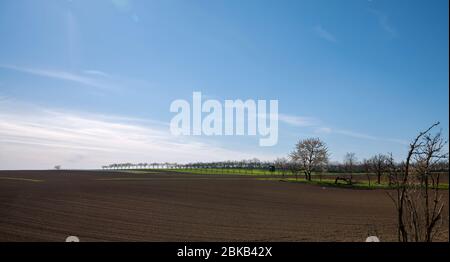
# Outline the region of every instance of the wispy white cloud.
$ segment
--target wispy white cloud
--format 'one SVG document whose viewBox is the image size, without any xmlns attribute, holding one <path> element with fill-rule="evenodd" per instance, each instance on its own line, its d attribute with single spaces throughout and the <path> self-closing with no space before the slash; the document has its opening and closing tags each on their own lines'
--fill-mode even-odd
<svg viewBox="0 0 450 262">
<path fill-rule="evenodd" d="M 120 11 L 125 12 L 131 11 L 132 7 L 132 1 L 130 0 L 111 0 L 111 2 L 116 9 Z"/>
<path fill-rule="evenodd" d="M 388 34 L 393 37 L 395 37 L 397 36 L 397 32 L 395 28 L 391 25 L 388 15 L 377 10 L 371 9 L 370 12 L 376 17 L 381 28 Z"/>
<path fill-rule="evenodd" d="M 336 134 L 345 136 L 358 139 L 377 141 L 381 141 L 395 143 L 405 145 L 409 144 L 408 143 L 407 141 L 400 139 L 379 137 L 364 133 L 341 129 L 335 129 L 328 127 L 320 127 L 315 130 L 316 133 L 323 134 Z"/>
<path fill-rule="evenodd" d="M 129 0 L 111 0 L 111 2 L 116 10 L 123 13 L 128 14 L 129 14 L 133 22 L 138 23 L 140 19 L 138 15 L 135 12 L 134 14 L 133 1 Z"/>
<path fill-rule="evenodd" d="M 62 70 L 35 68 L 26 67 L 13 65 L 8 65 L 0 64 L 0 68 L 12 70 L 33 75 L 43 77 L 73 82 L 87 86 L 103 89 L 108 89 L 113 87 L 110 84 L 96 78 L 81 74 Z"/>
<path fill-rule="evenodd" d="M 0 163 L 0 169 L 37 168 L 50 168 L 54 165 L 60 164 L 68 168 L 96 168 L 104 164 L 116 162 L 167 162 L 212 161 L 258 157 L 262 159 L 269 159 L 270 157 L 262 155 L 227 149 L 219 145 L 203 141 L 199 138 L 171 136 L 167 126 L 121 117 L 97 115 L 39 108 L 28 105 L 18 106 L 21 104 L 15 102 L 13 108 L 9 102 L 0 102 Z"/>
<path fill-rule="evenodd" d="M 293 126 L 301 127 L 314 126 L 318 124 L 319 123 L 318 119 L 312 117 L 308 117 L 291 115 L 283 114 L 279 114 L 278 117 L 279 121 Z"/>
<path fill-rule="evenodd" d="M 332 130 L 332 132 L 343 135 L 355 138 L 365 139 L 370 140 L 376 140 L 378 139 L 374 136 L 366 134 L 353 131 L 346 130 L 342 130 L 336 129 L 338 130 Z"/>
<path fill-rule="evenodd" d="M 96 70 L 84 70 L 83 73 L 96 76 L 105 77 L 110 77 L 110 75 L 102 71 Z"/>
<path fill-rule="evenodd" d="M 338 42 L 337 41 L 336 37 L 331 33 L 328 30 L 324 29 L 321 25 L 317 25 L 313 27 L 313 30 L 317 36 L 327 41 L 334 43 Z"/>
<path fill-rule="evenodd" d="M 323 125 L 319 119 L 312 117 L 307 117 L 291 115 L 279 114 L 278 118 L 280 122 L 284 122 L 285 123 L 292 126 L 299 127 L 312 128 L 313 133 L 320 135 L 336 134 L 358 139 L 389 142 L 399 144 L 406 145 L 409 143 L 406 141 L 401 139 L 377 137 L 372 135 L 354 131 L 342 129 L 331 128 Z"/>
<path fill-rule="evenodd" d="M 379 137 L 364 133 L 343 129 L 333 128 L 323 125 L 319 118 L 298 116 L 293 115 L 279 114 L 278 119 L 279 121 L 284 123 L 295 127 L 299 127 L 312 128 L 313 133 L 320 135 L 336 134 L 358 139 L 368 140 L 389 142 L 399 144 L 406 145 L 409 143 L 406 141 L 401 139 L 391 138 L 387 138 Z"/>
</svg>

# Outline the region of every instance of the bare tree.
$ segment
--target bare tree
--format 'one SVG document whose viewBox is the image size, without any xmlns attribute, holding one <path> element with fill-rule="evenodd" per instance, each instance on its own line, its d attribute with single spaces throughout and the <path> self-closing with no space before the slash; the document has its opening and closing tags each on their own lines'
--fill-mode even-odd
<svg viewBox="0 0 450 262">
<path fill-rule="evenodd" d="M 295 176 L 296 180 L 298 180 L 298 175 L 300 171 L 300 168 L 298 163 L 294 161 L 289 161 L 288 164 L 288 168 L 291 173 L 291 174 Z"/>
<path fill-rule="evenodd" d="M 395 205 L 397 213 L 398 225 L 397 223 L 398 240 L 402 242 L 419 241 L 431 242 L 436 235 L 440 233 L 440 227 L 442 220 L 442 214 L 443 206 L 442 195 L 439 191 L 439 173 L 434 176 L 432 172 L 434 165 L 443 159 L 448 159 L 448 153 L 443 152 L 447 143 L 442 137 L 441 132 L 434 134 L 430 133 L 432 129 L 439 125 L 439 122 L 434 124 L 426 130 L 419 133 L 410 145 L 406 160 L 401 165 L 395 165 L 391 159 L 389 160 L 390 174 L 393 179 L 396 189 L 395 194 L 389 194 Z"/>
<path fill-rule="evenodd" d="M 346 171 L 351 176 L 348 178 L 339 178 L 345 180 L 347 183 L 351 185 L 353 182 L 353 174 L 355 166 L 356 164 L 357 166 L 357 161 L 356 154 L 352 152 L 349 152 L 345 154 L 343 164 L 344 162 L 344 167 Z M 337 178 L 335 182 L 337 182 L 338 179 Z"/>
<path fill-rule="evenodd" d="M 368 181 L 368 185 L 370 189 L 371 183 L 371 176 L 370 178 L 371 172 L 370 174 L 371 170 L 371 164 L 372 164 L 370 159 L 365 159 L 362 161 L 362 165 L 364 169 L 364 171 L 366 174 Z"/>
<path fill-rule="evenodd" d="M 387 168 L 388 156 L 383 154 L 379 154 L 374 156 L 369 159 L 371 172 L 372 171 L 375 172 L 375 173 L 377 177 L 377 184 L 380 184 L 381 182 L 381 177 Z"/>
<path fill-rule="evenodd" d="M 325 143 L 318 138 L 307 138 L 309 139 L 300 140 L 296 145 L 294 151 L 289 155 L 292 161 L 300 163 L 306 178 L 309 182 L 311 179 L 311 175 L 312 171 L 321 167 L 328 163 L 328 149 Z"/>
<path fill-rule="evenodd" d="M 288 170 L 288 160 L 285 158 L 277 158 L 274 162 L 274 164 L 275 168 L 281 172 L 283 178 L 285 177 L 286 173 Z"/>
</svg>

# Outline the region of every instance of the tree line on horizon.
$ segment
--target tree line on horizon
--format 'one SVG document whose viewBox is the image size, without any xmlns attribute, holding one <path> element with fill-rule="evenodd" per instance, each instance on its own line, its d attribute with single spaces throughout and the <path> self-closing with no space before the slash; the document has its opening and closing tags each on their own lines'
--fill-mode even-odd
<svg viewBox="0 0 450 262">
<path fill-rule="evenodd" d="M 445 195 L 440 192 L 439 187 L 442 171 L 448 174 L 449 166 L 448 142 L 442 135 L 442 130 L 432 133 L 440 123 L 438 122 L 421 132 L 410 142 L 406 158 L 402 161 L 396 162 L 391 154 L 376 154 L 370 158 L 358 161 L 355 153 L 346 153 L 342 163 L 329 163 L 329 153 L 326 144 L 318 138 L 309 138 L 298 141 L 293 150 L 287 157 L 277 159 L 273 161 L 261 161 L 256 158 L 249 160 L 183 164 L 171 163 L 142 163 L 136 164 L 126 163 L 103 166 L 103 169 L 161 168 L 170 169 L 198 169 L 203 170 L 214 169 L 231 170 L 235 169 L 280 171 L 283 177 L 290 172 L 298 179 L 298 175 L 302 173 L 307 181 L 311 181 L 313 173 L 333 172 L 346 175 L 337 175 L 335 183 L 341 180 L 352 186 L 353 181 L 353 173 L 360 172 L 366 173 L 370 183 L 370 173 L 376 174 L 377 184 L 381 184 L 381 178 L 385 173 L 389 179 L 389 184 L 393 190 L 387 192 L 395 207 L 397 222 L 397 239 L 401 242 L 430 242 L 442 233 L 448 232 L 448 228 L 442 230 L 443 220 L 443 212 L 445 201 Z"/>
<path fill-rule="evenodd" d="M 311 181 L 314 174 L 333 173 L 347 176 L 337 176 L 336 183 L 340 180 L 353 184 L 353 173 L 362 173 L 366 174 L 370 185 L 372 175 L 376 176 L 376 183 L 380 185 L 384 175 L 388 178 L 389 184 L 393 183 L 392 178 L 389 174 L 389 170 L 393 168 L 399 168 L 404 162 L 396 162 L 391 153 L 381 154 L 376 154 L 371 157 L 359 161 L 355 153 L 351 152 L 346 153 L 342 162 L 329 162 L 329 156 L 328 149 L 325 143 L 318 138 L 309 138 L 298 141 L 294 149 L 287 157 L 278 158 L 272 161 L 262 161 L 256 158 L 246 160 L 234 161 L 196 162 L 183 164 L 166 162 L 138 163 L 115 163 L 102 166 L 102 170 L 121 170 L 144 169 L 195 169 L 207 171 L 208 170 L 222 170 L 223 173 L 232 172 L 232 170 L 242 170 L 249 173 L 259 170 L 269 173 L 276 171 L 284 177 L 290 175 L 297 177 L 303 175 L 306 180 Z M 448 158 L 442 157 L 430 166 L 430 171 L 434 173 L 449 173 L 449 163 Z M 417 166 L 418 163 L 411 163 L 411 166 Z"/>
</svg>

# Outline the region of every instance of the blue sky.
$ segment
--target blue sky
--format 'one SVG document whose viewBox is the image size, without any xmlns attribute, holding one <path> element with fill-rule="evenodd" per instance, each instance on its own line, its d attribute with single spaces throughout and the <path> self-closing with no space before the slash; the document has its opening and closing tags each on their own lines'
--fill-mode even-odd
<svg viewBox="0 0 450 262">
<path fill-rule="evenodd" d="M 407 143 L 418 131 L 440 120 L 444 133 L 448 138 L 449 86 L 448 0 L 304 0 L 286 1 L 259 0 L 189 1 L 88 0 L 56 1 L 6 0 L 0 2 L 0 148 L 0 169 L 48 168 L 56 164 L 76 168 L 90 168 L 113 162 L 132 162 L 218 160 L 258 157 L 264 159 L 286 156 L 299 138 L 320 137 L 328 144 L 332 160 L 341 160 L 345 152 L 355 152 L 360 159 L 379 153 L 392 152 L 399 161 L 407 149 Z M 279 143 L 274 147 L 260 148 L 255 137 L 171 137 L 167 125 L 174 114 L 169 111 L 170 102 L 177 99 L 192 99 L 192 91 L 201 91 L 206 98 L 225 99 L 278 99 L 280 112 Z"/>
</svg>

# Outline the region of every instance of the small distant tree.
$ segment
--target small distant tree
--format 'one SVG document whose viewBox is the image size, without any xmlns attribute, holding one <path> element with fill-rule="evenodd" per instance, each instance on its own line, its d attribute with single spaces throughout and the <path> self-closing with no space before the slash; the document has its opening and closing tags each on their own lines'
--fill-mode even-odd
<svg viewBox="0 0 450 262">
<path fill-rule="evenodd" d="M 377 177 L 377 184 L 380 184 L 381 182 L 381 177 L 386 170 L 389 156 L 383 154 L 379 154 L 374 156 L 369 159 L 370 165 L 370 170 L 374 172 L 376 172 L 375 173 Z"/>
<path fill-rule="evenodd" d="M 253 158 L 253 159 L 248 160 L 248 168 L 251 174 L 252 172 L 253 174 L 253 170 L 255 169 L 259 169 L 257 168 L 261 165 L 261 161 L 257 158 Z"/>
<path fill-rule="evenodd" d="M 346 172 L 348 172 L 350 176 L 349 177 L 347 181 L 350 184 L 354 183 L 353 182 L 353 173 L 358 160 L 357 159 L 356 154 L 352 152 L 348 152 L 344 157 L 344 165 Z"/>
<path fill-rule="evenodd" d="M 57 165 L 55 166 L 54 167 L 55 170 L 60 170 L 61 169 L 61 165 Z"/>
<path fill-rule="evenodd" d="M 294 177 L 295 175 L 296 180 L 298 180 L 298 174 L 300 173 L 300 169 L 299 164 L 294 161 L 290 161 L 287 163 L 288 169 L 291 173 Z"/>
<path fill-rule="evenodd" d="M 311 182 L 311 177 L 312 171 L 321 167 L 327 164 L 329 155 L 328 153 L 328 149 L 325 143 L 318 138 L 310 138 L 298 141 L 293 152 L 289 155 L 292 161 L 297 162 L 300 164 L 307 180 Z"/>
<path fill-rule="evenodd" d="M 277 158 L 274 162 L 275 169 L 281 172 L 283 178 L 284 178 L 288 169 L 288 160 L 285 158 Z"/>
<path fill-rule="evenodd" d="M 370 174 L 371 170 L 371 163 L 370 159 L 364 159 L 362 162 L 362 164 L 364 171 L 366 174 L 367 180 L 368 178 L 368 184 L 370 188 L 371 185 L 371 176 L 370 178 L 371 172 Z"/>
</svg>

